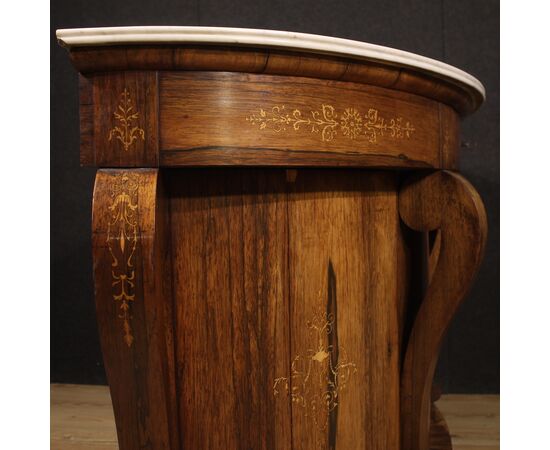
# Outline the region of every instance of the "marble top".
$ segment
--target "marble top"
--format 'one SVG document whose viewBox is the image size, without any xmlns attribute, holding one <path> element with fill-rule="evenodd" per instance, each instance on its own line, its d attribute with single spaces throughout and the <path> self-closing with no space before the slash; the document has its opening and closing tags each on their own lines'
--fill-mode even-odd
<svg viewBox="0 0 550 450">
<path fill-rule="evenodd" d="M 138 27 L 116 27 L 61 29 L 56 31 L 56 36 L 62 46 L 69 47 L 153 44 L 210 44 L 278 48 L 311 53 L 327 54 L 350 58 L 382 62 L 411 68 L 434 75 L 450 79 L 473 88 L 485 98 L 485 90 L 481 82 L 471 75 L 457 68 L 439 61 L 412 53 L 378 45 L 346 39 L 303 33 L 269 30 L 217 27 L 171 26 L 140 26 Z"/>
</svg>

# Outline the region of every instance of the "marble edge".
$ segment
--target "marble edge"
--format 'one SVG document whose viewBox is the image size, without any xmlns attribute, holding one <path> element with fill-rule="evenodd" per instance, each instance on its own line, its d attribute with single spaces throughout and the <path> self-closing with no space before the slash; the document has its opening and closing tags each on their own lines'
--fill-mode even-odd
<svg viewBox="0 0 550 450">
<path fill-rule="evenodd" d="M 350 57 L 398 64 L 454 80 L 476 90 L 485 101 L 485 88 L 479 80 L 468 73 L 446 63 L 412 53 L 383 46 L 347 39 L 295 32 L 239 28 L 176 26 L 145 26 L 143 27 L 113 27 L 62 29 L 56 30 L 56 37 L 61 45 L 70 49 L 74 47 L 153 43 L 157 44 L 180 43 L 193 43 L 239 45 L 273 47 Z"/>
</svg>

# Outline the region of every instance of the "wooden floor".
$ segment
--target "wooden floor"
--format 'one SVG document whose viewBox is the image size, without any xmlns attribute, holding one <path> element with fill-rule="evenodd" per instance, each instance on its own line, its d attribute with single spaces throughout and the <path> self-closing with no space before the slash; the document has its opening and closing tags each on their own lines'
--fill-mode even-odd
<svg viewBox="0 0 550 450">
<path fill-rule="evenodd" d="M 52 384 L 51 389 L 51 450 L 118 450 L 114 421 L 108 388 L 101 386 L 67 385 Z M 437 403 L 440 410 L 445 416 L 453 438 L 454 450 L 499 450 L 499 396 L 483 395 L 444 395 Z"/>
</svg>

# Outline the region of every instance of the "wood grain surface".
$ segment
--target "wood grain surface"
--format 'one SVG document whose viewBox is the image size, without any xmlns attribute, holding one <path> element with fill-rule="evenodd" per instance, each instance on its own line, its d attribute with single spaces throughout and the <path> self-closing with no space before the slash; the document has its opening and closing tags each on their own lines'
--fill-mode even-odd
<svg viewBox="0 0 550 450">
<path fill-rule="evenodd" d="M 207 165 L 230 164 L 236 150 L 240 150 L 240 165 L 266 165 L 265 156 L 277 155 L 269 159 L 269 165 L 357 165 L 407 167 L 437 167 L 441 164 L 440 149 L 440 126 L 438 103 L 418 96 L 359 84 L 293 77 L 209 72 L 163 72 L 160 76 L 161 165 Z"/>
<path fill-rule="evenodd" d="M 327 413 L 324 407 L 310 412 L 298 402 L 293 403 L 293 448 L 311 448 L 386 449 L 399 447 L 398 398 L 399 385 L 398 372 L 399 347 L 397 277 L 397 237 L 399 224 L 397 208 L 397 175 L 389 172 L 337 171 L 299 171 L 291 192 L 289 207 L 291 291 L 291 353 L 305 358 L 304 349 L 328 349 L 333 359 L 330 367 L 340 366 L 335 381 L 347 381 L 342 389 L 328 389 L 323 381 L 311 383 L 309 394 L 321 399 L 328 393 L 336 396 L 334 408 Z M 320 343 L 308 325 L 317 313 L 324 325 L 332 315 L 333 323 L 322 334 Z M 301 382 L 301 377 L 295 377 L 292 381 Z M 298 372 L 306 372 L 305 368 L 299 367 Z"/>
<path fill-rule="evenodd" d="M 379 61 L 367 61 L 327 55 L 313 54 L 272 49 L 247 47 L 227 47 L 211 45 L 172 45 L 140 46 L 85 47 L 70 49 L 70 55 L 73 63 L 80 73 L 144 70 L 179 71 L 218 71 L 225 72 L 258 73 L 274 75 L 308 77 L 322 79 L 349 81 L 413 93 L 441 102 L 450 106 L 461 114 L 468 114 L 477 109 L 483 101 L 481 94 L 472 88 L 444 78 L 438 77 L 409 68 Z"/>
<path fill-rule="evenodd" d="M 400 343 L 397 265 L 399 222 L 397 203 L 398 174 L 389 172 L 310 171 L 211 169 L 172 172 L 170 178 L 174 299 L 176 307 L 176 360 L 181 429 L 184 445 L 191 448 L 299 448 L 396 449 L 399 445 L 399 371 Z"/>
<path fill-rule="evenodd" d="M 92 165 L 99 167 L 158 167 L 159 143 L 158 114 L 158 88 L 157 73 L 153 71 L 143 72 L 138 71 L 115 74 L 97 74 L 92 77 L 85 78 L 81 75 L 81 101 L 80 112 L 81 134 L 81 164 Z"/>
<path fill-rule="evenodd" d="M 108 386 L 68 385 L 52 384 L 51 389 L 51 450 L 118 450 L 116 430 Z M 446 418 L 451 433 L 454 450 L 499 450 L 499 395 L 443 395 L 436 404 Z M 443 450 L 435 446 L 429 450 Z"/>
<path fill-rule="evenodd" d="M 289 303 L 286 247 L 288 238 L 285 171 L 249 171 L 235 170 L 172 171 L 170 179 L 175 314 L 176 362 L 182 443 L 184 448 L 234 449 L 241 448 L 268 449 L 289 449 L 291 440 L 291 415 L 289 398 L 276 398 L 273 391 L 274 379 L 289 374 Z"/>
</svg>

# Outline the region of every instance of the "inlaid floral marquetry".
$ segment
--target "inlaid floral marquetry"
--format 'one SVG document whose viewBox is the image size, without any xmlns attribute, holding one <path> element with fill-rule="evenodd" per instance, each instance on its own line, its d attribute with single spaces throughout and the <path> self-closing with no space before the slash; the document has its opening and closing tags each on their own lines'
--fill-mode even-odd
<svg viewBox="0 0 550 450">
<path fill-rule="evenodd" d="M 282 377 L 275 379 L 273 387 L 274 396 L 284 391 L 290 395 L 292 402 L 300 406 L 305 416 L 310 418 L 320 432 L 325 431 L 328 426 L 330 413 L 339 405 L 341 392 L 346 388 L 352 377 L 357 371 L 356 364 L 348 360 L 345 349 L 340 345 L 336 348 L 330 344 L 330 336 L 334 333 L 336 325 L 334 314 L 318 310 L 306 324 L 311 341 L 311 347 L 303 353 L 296 356 L 291 365 L 291 377 Z"/>
<path fill-rule="evenodd" d="M 111 186 L 111 195 L 112 201 L 109 207 L 110 217 L 107 230 L 107 243 L 112 259 L 111 263 L 113 299 L 116 303 L 120 303 L 120 314 L 118 318 L 122 319 L 123 337 L 126 344 L 130 347 L 134 340 L 131 324 L 131 305 L 135 300 L 135 292 L 136 274 L 134 258 L 138 241 L 138 225 L 137 221 L 138 207 L 137 203 L 138 187 L 138 181 L 136 175 L 127 172 L 123 172 L 115 176 Z"/>
<path fill-rule="evenodd" d="M 124 150 L 128 151 L 131 145 L 138 139 L 145 140 L 145 134 L 144 130 L 135 124 L 138 120 L 140 116 L 139 112 L 134 110 L 128 89 L 126 87 L 120 97 L 120 102 L 115 112 L 113 113 L 115 120 L 118 124 L 113 127 L 109 132 L 109 142 L 114 138 L 122 143 Z"/>
<path fill-rule="evenodd" d="M 303 112 L 299 109 L 290 110 L 284 105 L 277 105 L 268 110 L 261 108 L 259 113 L 248 116 L 246 120 L 254 126 L 258 126 L 260 130 L 270 130 L 277 133 L 285 132 L 289 130 L 297 131 L 306 130 L 319 135 L 322 141 L 328 142 L 339 136 L 352 140 L 364 138 L 371 143 L 376 143 L 379 137 L 385 137 L 393 139 L 409 139 L 415 130 L 414 125 L 400 117 L 386 118 L 381 115 L 377 109 L 371 108 L 365 113 L 351 106 L 338 112 L 334 106 L 327 104 L 322 104 L 320 109 Z"/>
</svg>

